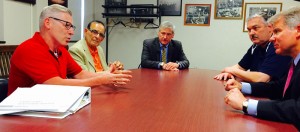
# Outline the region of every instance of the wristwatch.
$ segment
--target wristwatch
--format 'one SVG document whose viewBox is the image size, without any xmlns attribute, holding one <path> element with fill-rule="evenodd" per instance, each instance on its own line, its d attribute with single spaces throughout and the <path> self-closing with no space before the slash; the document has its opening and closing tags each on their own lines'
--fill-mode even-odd
<svg viewBox="0 0 300 132">
<path fill-rule="evenodd" d="M 242 109 L 244 113 L 244 114 L 248 114 L 247 107 L 248 109 L 248 102 L 249 100 L 248 99 L 246 100 L 242 103 L 243 109 Z"/>
</svg>

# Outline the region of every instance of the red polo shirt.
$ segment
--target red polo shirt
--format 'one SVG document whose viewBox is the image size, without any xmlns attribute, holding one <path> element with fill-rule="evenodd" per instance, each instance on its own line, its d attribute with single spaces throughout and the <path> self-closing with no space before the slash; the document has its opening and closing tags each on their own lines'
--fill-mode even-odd
<svg viewBox="0 0 300 132">
<path fill-rule="evenodd" d="M 51 78 L 59 76 L 64 79 L 74 76 L 82 71 L 81 67 L 74 61 L 68 52 L 64 47 L 58 47 L 58 57 L 55 56 L 50 50 L 48 46 L 42 37 L 41 37 L 39 32 L 36 32 L 33 37 L 27 40 L 18 46 L 11 58 L 11 66 L 9 76 L 9 80 L 8 95 L 10 95 L 16 88 L 21 87 L 30 87 L 36 84 L 41 84 L 47 80 Z"/>
</svg>

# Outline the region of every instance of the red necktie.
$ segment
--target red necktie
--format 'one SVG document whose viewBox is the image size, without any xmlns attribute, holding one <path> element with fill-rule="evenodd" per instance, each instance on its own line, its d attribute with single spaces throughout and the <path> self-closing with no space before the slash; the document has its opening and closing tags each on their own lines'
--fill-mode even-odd
<svg viewBox="0 0 300 132">
<path fill-rule="evenodd" d="M 292 75 L 293 75 L 294 67 L 293 61 L 291 65 L 292 66 L 290 66 L 287 79 L 285 85 L 283 93 L 283 97 L 290 83 Z"/>
</svg>

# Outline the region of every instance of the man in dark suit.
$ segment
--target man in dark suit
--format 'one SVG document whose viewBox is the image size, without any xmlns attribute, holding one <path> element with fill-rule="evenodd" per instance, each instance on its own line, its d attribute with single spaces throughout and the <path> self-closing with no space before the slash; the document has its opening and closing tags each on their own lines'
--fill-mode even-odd
<svg viewBox="0 0 300 132">
<path fill-rule="evenodd" d="M 270 39 L 274 44 L 276 54 L 292 56 L 293 60 L 291 63 L 290 69 L 286 71 L 287 75 L 279 80 L 266 83 L 244 83 L 242 84 L 232 79 L 226 82 L 225 89 L 229 91 L 225 97 L 225 103 L 238 110 L 243 110 L 245 114 L 256 116 L 263 119 L 276 121 L 290 123 L 294 125 L 300 131 L 300 62 L 299 64 L 300 55 L 300 5 L 283 12 L 272 17 L 269 21 L 274 27 L 273 31 L 273 35 Z M 268 97 L 273 100 L 262 100 L 246 99 L 242 93 L 249 94 L 256 96 Z"/>
<path fill-rule="evenodd" d="M 174 32 L 175 26 L 170 22 L 166 21 L 161 24 L 159 28 L 158 37 L 144 40 L 143 45 L 143 49 L 141 59 L 141 67 L 146 68 L 161 69 L 171 71 L 169 70 L 174 70 L 185 69 L 189 67 L 189 62 L 185 55 L 183 51 L 181 42 L 176 40 L 171 40 L 174 36 Z"/>
</svg>

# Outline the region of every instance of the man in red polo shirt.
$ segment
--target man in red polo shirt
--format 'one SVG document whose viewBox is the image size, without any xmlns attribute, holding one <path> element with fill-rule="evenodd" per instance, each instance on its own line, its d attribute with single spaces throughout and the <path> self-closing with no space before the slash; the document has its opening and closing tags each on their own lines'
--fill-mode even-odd
<svg viewBox="0 0 300 132">
<path fill-rule="evenodd" d="M 55 5 L 48 6 L 43 9 L 40 16 L 40 32 L 36 32 L 33 37 L 20 44 L 14 53 L 11 59 L 11 66 L 9 80 L 8 96 L 18 87 L 30 87 L 36 84 L 50 84 L 63 85 L 84 86 L 88 86 L 92 87 L 106 84 L 123 85 L 130 81 L 131 75 L 128 75 L 132 72 L 126 70 L 120 71 L 116 70 L 115 66 L 111 64 L 110 71 L 98 74 L 82 70 L 80 66 L 75 62 L 65 48 L 70 40 L 72 35 L 74 34 L 75 26 L 73 25 L 72 14 L 69 9 L 60 5 L 54 4 Z"/>
</svg>

